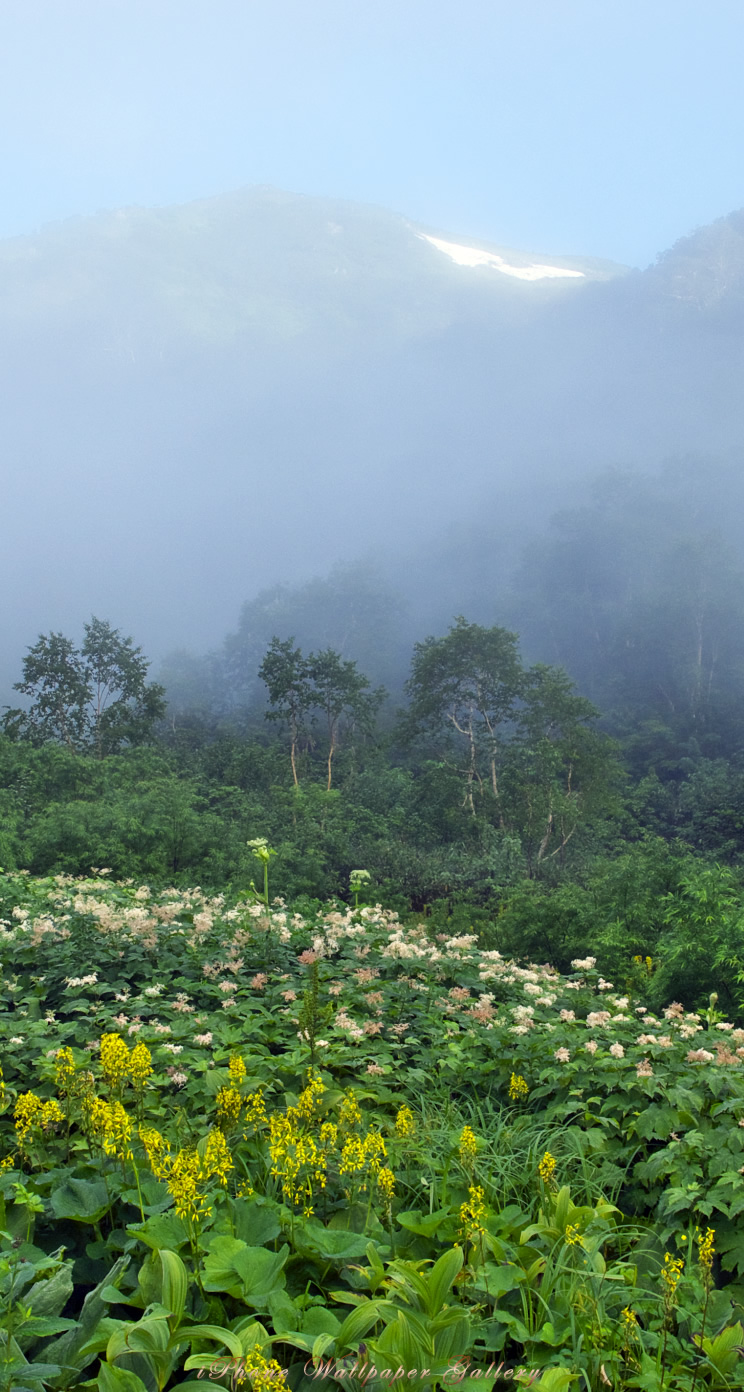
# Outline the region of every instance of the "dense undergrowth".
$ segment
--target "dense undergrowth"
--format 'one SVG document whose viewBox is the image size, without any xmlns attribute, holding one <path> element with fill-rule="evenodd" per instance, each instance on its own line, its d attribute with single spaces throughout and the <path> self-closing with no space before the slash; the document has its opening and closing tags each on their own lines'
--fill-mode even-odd
<svg viewBox="0 0 744 1392">
<path fill-rule="evenodd" d="M 548 966 L 513 962 L 472 935 L 401 922 L 391 910 L 332 904 L 299 914 L 282 903 L 115 882 L 102 873 L 85 880 L 7 875 L 0 879 L 3 1097 L 0 1124 L 1 1329 L 0 1389 L 87 1386 L 105 1392 L 150 1392 L 212 1382 L 301 1391 L 313 1382 L 376 1388 L 403 1381 L 422 1387 L 532 1379 L 545 1387 L 740 1387 L 744 1333 L 744 1032 L 715 1009 L 649 1008 L 654 962 L 631 959 L 620 982 L 605 981 L 592 958 L 576 959 L 564 976 Z"/>
</svg>

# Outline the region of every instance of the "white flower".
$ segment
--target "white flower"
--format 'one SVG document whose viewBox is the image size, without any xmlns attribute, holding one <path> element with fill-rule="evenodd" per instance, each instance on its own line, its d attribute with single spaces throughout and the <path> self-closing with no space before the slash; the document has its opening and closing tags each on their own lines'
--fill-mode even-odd
<svg viewBox="0 0 744 1392">
<path fill-rule="evenodd" d="M 571 961 L 571 965 L 574 970 L 581 971 L 591 970 L 596 964 L 596 958 L 591 956 L 584 959 L 574 959 Z"/>
<path fill-rule="evenodd" d="M 144 988 L 143 995 L 149 998 L 157 997 L 165 989 L 163 984 L 154 984 Z"/>
<path fill-rule="evenodd" d="M 619 1059 L 624 1057 L 625 1049 L 619 1042 L 614 1042 L 610 1047 L 609 1052 L 611 1056 Z"/>
<path fill-rule="evenodd" d="M 559 1047 L 554 1053 L 554 1058 L 561 1063 L 567 1063 L 570 1059 L 570 1051 L 565 1047 Z"/>
</svg>

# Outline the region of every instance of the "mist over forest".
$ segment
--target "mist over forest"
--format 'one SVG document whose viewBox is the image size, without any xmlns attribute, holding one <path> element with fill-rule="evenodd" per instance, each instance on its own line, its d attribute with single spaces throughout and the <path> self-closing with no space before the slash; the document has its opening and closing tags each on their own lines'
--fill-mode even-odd
<svg viewBox="0 0 744 1392">
<path fill-rule="evenodd" d="M 0 357 L 8 388 L 2 581 L 16 602 L 5 616 L 0 684 L 7 700 L 24 652 L 42 630 L 80 633 L 90 614 L 104 615 L 173 673 L 173 651 L 216 652 L 240 624 L 241 607 L 275 586 L 300 587 L 340 566 L 373 570 L 401 607 L 399 638 L 374 660 L 392 685 L 403 671 L 405 642 L 449 624 L 455 614 L 518 625 L 534 655 L 566 662 L 583 682 L 588 658 L 524 607 L 538 576 L 525 576 L 525 548 L 563 550 L 551 515 L 595 507 L 611 529 L 624 504 L 599 500 L 594 480 L 610 471 L 667 481 L 626 486 L 632 527 L 681 536 L 718 528 L 736 549 L 740 530 L 741 367 L 744 272 L 744 214 L 733 214 L 683 239 L 643 272 L 575 257 L 490 248 L 517 269 L 543 262 L 582 274 L 528 281 L 486 266 L 457 265 L 421 232 L 475 246 L 459 231 L 420 228 L 383 209 L 259 188 L 174 208 L 125 210 L 61 223 L 0 244 Z M 362 657 L 345 630 L 325 625 L 329 642 Z M 565 545 L 573 551 L 593 545 L 576 524 Z M 34 582 L 28 542 L 43 561 L 43 581 Z"/>
<path fill-rule="evenodd" d="M 356 863 L 396 902 L 480 911 L 521 884 L 543 884 L 553 914 L 562 883 L 581 893 L 623 852 L 640 857 L 648 883 L 691 854 L 738 866 L 744 847 L 744 592 L 741 361 L 744 338 L 744 214 L 735 213 L 682 239 L 643 272 L 593 260 L 491 247 L 372 207 L 257 188 L 180 207 L 126 210 L 62 223 L 0 245 L 3 365 L 11 387 L 5 437 L 11 467 L 2 560 L 5 589 L 18 597 L 4 624 L 3 860 L 42 873 L 106 863 L 117 873 L 245 882 L 247 838 L 268 834 L 283 849 L 279 886 L 285 893 L 339 894 Z"/>
</svg>

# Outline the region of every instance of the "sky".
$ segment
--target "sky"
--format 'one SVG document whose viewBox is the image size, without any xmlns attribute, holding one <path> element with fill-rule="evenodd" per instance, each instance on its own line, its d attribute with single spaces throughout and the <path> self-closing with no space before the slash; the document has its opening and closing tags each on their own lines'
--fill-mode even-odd
<svg viewBox="0 0 744 1392">
<path fill-rule="evenodd" d="M 180 203 L 255 184 L 379 204 L 435 230 L 542 253 L 589 255 L 643 267 L 680 237 L 744 204 L 744 4 L 737 0 L 341 0 L 2 0 L 0 7 L 0 237 L 32 232 L 45 223 L 116 207 Z"/>
</svg>

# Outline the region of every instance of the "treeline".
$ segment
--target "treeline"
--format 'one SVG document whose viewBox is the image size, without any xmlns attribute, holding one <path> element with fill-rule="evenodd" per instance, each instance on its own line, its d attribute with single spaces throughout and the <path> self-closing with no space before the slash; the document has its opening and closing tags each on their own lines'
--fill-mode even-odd
<svg viewBox="0 0 744 1392">
<path fill-rule="evenodd" d="M 435 635 L 421 640 L 410 617 L 416 594 L 398 594 L 369 568 L 341 571 L 298 588 L 275 587 L 244 606 L 237 631 L 208 657 L 173 656 L 153 683 L 142 650 L 103 620 L 91 620 L 79 647 L 63 634 L 43 634 L 27 652 L 18 686 L 24 704 L 6 713 L 0 743 L 0 864 L 32 871 L 79 874 L 103 865 L 116 876 L 244 889 L 255 874 L 247 840 L 266 835 L 275 851 L 272 886 L 288 898 L 348 896 L 351 870 L 363 868 L 373 877 L 371 893 L 393 907 L 486 925 L 503 946 L 562 964 L 599 946 L 608 959 L 652 955 L 667 933 L 673 905 L 699 893 L 726 903 L 733 924 L 744 847 L 744 580 L 733 538 L 735 513 L 687 467 L 649 479 L 616 475 L 600 480 L 589 500 L 557 517 L 548 532 L 528 546 L 513 585 L 475 598 L 468 619 L 431 620 Z M 722 960 L 737 956 L 731 942 L 716 949 Z"/>
</svg>

